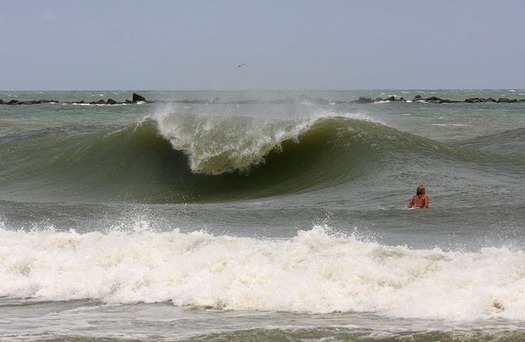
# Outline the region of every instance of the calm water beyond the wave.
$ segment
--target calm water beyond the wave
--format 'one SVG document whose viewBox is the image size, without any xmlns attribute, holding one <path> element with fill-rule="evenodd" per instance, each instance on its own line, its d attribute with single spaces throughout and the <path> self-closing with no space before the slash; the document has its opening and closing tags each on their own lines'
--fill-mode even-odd
<svg viewBox="0 0 525 342">
<path fill-rule="evenodd" d="M 369 104 L 345 104 L 362 96 L 385 98 L 392 95 L 410 100 L 417 96 L 461 100 L 471 97 L 525 98 L 525 90 L 500 90 L 264 92 L 138 92 L 148 99 L 165 100 L 161 103 L 105 105 L 74 105 L 64 101 L 131 98 L 131 91 L 63 92 L 0 92 L 1 100 L 54 99 L 58 104 L 0 105 L 0 340 L 91 340 L 96 339 L 218 341 L 525 341 L 525 103 L 447 103 L 389 102 Z M 425 210 L 409 210 L 406 205 L 420 183 L 426 186 L 431 208 Z"/>
</svg>

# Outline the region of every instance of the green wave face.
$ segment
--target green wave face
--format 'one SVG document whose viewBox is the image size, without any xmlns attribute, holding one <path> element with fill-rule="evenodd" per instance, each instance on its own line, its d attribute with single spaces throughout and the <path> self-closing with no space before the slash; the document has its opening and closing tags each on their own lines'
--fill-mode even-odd
<svg viewBox="0 0 525 342">
<path fill-rule="evenodd" d="M 206 117 L 195 115 L 173 115 L 151 119 L 126 127 L 91 127 L 67 127 L 44 130 L 4 138 L 1 142 L 1 160 L 0 187 L 4 198 L 29 200 L 121 201 L 165 203 L 204 201 L 224 201 L 282 195 L 326 188 L 354 181 L 366 175 L 383 172 L 385 163 L 400 164 L 407 160 L 427 158 L 463 159 L 462 152 L 446 145 L 398 131 L 377 123 L 341 117 L 324 117 L 302 121 L 264 121 L 246 117 Z"/>
</svg>

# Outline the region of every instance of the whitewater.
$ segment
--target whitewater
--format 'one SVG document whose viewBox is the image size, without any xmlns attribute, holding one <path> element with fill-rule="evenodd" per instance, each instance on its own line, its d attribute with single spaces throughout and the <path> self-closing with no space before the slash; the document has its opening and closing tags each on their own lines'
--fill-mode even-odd
<svg viewBox="0 0 525 342">
<path fill-rule="evenodd" d="M 332 233 L 328 227 L 316 226 L 308 231 L 300 231 L 294 239 L 274 240 L 233 237 L 225 235 L 216 237 L 200 231 L 185 234 L 178 231 L 162 233 L 151 232 L 142 227 L 140 232 L 127 233 L 119 232 L 79 234 L 75 232 L 61 233 L 52 230 L 36 232 L 0 232 L 3 243 L 0 253 L 4 275 L 0 290 L 4 296 L 39 299 L 43 301 L 98 300 L 108 303 L 147 303 L 170 302 L 177 306 L 194 306 L 208 309 L 282 311 L 310 313 L 351 312 L 371 312 L 392 317 L 458 320 L 473 320 L 485 318 L 502 318 L 525 320 L 525 297 L 523 291 L 525 284 L 525 268 L 522 251 L 513 251 L 506 248 L 484 248 L 477 252 L 445 252 L 437 248 L 430 250 L 412 250 L 402 246 L 386 246 Z"/>
</svg>

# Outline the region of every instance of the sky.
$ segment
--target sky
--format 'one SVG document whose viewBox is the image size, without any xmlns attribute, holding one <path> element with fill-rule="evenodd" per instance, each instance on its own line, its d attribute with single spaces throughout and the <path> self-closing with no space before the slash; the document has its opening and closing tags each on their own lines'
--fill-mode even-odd
<svg viewBox="0 0 525 342">
<path fill-rule="evenodd" d="M 258 0 L 171 0 L 94 0 L 90 1 L 70 0 L 0 0 L 0 90 L 335 90 L 372 89 L 525 89 L 525 0 L 345 0 Z"/>
</svg>

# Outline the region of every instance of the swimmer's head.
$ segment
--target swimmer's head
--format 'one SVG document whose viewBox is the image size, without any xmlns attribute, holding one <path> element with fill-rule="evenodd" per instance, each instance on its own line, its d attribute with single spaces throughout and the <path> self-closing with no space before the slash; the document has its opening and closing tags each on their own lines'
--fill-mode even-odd
<svg viewBox="0 0 525 342">
<path fill-rule="evenodd" d="M 417 195 L 425 194 L 426 190 L 425 191 L 425 187 L 424 185 L 420 185 L 419 187 L 418 185 L 417 191 Z"/>
</svg>

